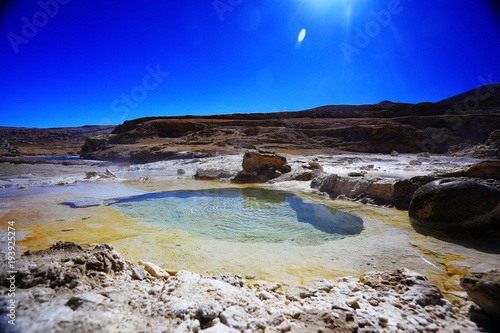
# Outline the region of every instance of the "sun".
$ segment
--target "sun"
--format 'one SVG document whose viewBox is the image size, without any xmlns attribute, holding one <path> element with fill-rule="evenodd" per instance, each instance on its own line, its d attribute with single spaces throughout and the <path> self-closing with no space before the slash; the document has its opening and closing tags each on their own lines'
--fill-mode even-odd
<svg viewBox="0 0 500 333">
<path fill-rule="evenodd" d="M 302 42 L 304 39 L 306 35 L 306 29 L 302 29 L 299 34 L 298 38 L 298 42 Z"/>
</svg>

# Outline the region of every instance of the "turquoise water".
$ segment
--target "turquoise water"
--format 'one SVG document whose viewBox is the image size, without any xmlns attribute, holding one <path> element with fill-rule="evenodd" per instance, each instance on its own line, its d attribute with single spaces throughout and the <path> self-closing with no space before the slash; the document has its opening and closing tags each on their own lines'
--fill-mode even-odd
<svg viewBox="0 0 500 333">
<path fill-rule="evenodd" d="M 113 200 L 107 204 L 125 215 L 141 221 L 155 224 L 171 229 L 185 230 L 196 237 L 236 242 L 254 243 L 258 242 L 275 243 L 286 242 L 302 246 L 319 244 L 359 234 L 363 229 L 363 221 L 359 217 L 341 212 L 321 204 L 305 201 L 295 194 L 288 192 L 255 188 L 218 189 L 158 192 Z"/>
</svg>

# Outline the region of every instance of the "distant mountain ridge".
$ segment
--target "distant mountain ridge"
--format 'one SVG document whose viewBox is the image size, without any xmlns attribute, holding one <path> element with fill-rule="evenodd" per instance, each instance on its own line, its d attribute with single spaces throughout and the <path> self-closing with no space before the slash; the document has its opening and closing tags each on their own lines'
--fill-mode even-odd
<svg viewBox="0 0 500 333">
<path fill-rule="evenodd" d="M 0 136 L 5 136 L 12 137 L 17 136 L 21 137 L 40 136 L 67 136 L 82 135 L 100 132 L 105 132 L 113 129 L 116 125 L 83 125 L 85 126 L 71 127 L 64 127 L 42 128 L 19 127 L 5 126 L 0 126 Z"/>
<path fill-rule="evenodd" d="M 33 128 L 0 127 L 0 135 L 24 153 L 34 145 L 43 145 L 47 147 L 66 146 L 69 153 L 73 151 L 76 144 L 81 148 L 80 154 L 83 158 L 141 163 L 174 158 L 186 158 L 185 152 L 191 152 L 191 156 L 202 156 L 221 153 L 232 153 L 256 145 L 271 149 L 303 153 L 340 152 L 389 153 L 394 150 L 403 153 L 429 151 L 433 153 L 461 152 L 471 148 L 473 153 L 484 154 L 500 158 L 500 83 L 477 88 L 436 103 L 427 102 L 415 104 L 384 101 L 377 104 L 357 105 L 328 105 L 300 111 L 199 116 L 194 115 L 176 116 L 146 117 L 126 121 L 118 126 L 91 126 L 41 129 Z M 37 154 L 38 150 L 32 150 L 32 154 Z"/>
<path fill-rule="evenodd" d="M 294 118 L 308 118 L 312 116 L 315 118 L 356 118 L 365 117 L 367 112 L 372 112 L 371 116 L 383 118 L 397 115 L 388 113 L 387 111 L 398 111 L 397 116 L 404 116 L 415 115 L 416 110 L 423 113 L 419 115 L 438 115 L 444 113 L 451 107 L 447 104 L 465 103 L 469 97 L 475 97 L 478 91 L 484 95 L 488 94 L 488 98 L 484 100 L 480 100 L 479 106 L 500 107 L 500 83 L 482 86 L 448 98 L 436 103 L 424 102 L 416 104 L 408 103 L 397 103 L 385 100 L 376 104 L 352 105 L 327 105 L 299 111 L 287 111 L 263 113 L 244 113 L 222 114 L 198 116 L 199 115 L 169 116 L 143 117 L 128 121 L 123 124 L 130 122 L 135 123 L 157 119 L 204 119 L 235 120 L 239 119 L 252 120 Z M 434 105 L 430 109 L 428 105 Z M 120 124 L 118 128 L 124 127 Z"/>
<path fill-rule="evenodd" d="M 413 153 L 427 151 L 434 153 L 443 153 L 483 145 L 482 154 L 498 155 L 499 148 L 498 131 L 500 127 L 500 104 L 496 99 L 497 91 L 484 101 L 459 106 L 455 104 L 473 101 L 475 90 L 447 99 L 449 103 L 425 103 L 413 104 L 384 101 L 378 104 L 360 105 L 337 105 L 323 106 L 303 111 L 199 116 L 182 116 L 146 117 L 126 121 L 116 127 L 110 135 L 89 138 L 79 154 L 84 158 L 141 163 L 174 158 L 185 158 L 184 151 L 195 152 L 192 157 L 197 157 L 220 153 L 230 153 L 256 145 L 273 150 L 320 153 L 330 151 L 342 151 L 372 153 L 389 153 L 393 150 L 404 153 Z M 500 90 L 500 86 L 484 86 L 483 91 L 496 89 Z"/>
</svg>

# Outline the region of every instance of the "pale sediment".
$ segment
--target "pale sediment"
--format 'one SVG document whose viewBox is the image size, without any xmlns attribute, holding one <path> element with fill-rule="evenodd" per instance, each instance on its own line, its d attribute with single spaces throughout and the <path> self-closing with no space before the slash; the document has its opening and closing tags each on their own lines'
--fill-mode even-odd
<svg viewBox="0 0 500 333">
<path fill-rule="evenodd" d="M 126 261 L 108 245 L 101 245 L 87 251 L 73 243 L 59 242 L 47 250 L 24 254 L 17 262 L 16 295 L 17 308 L 15 326 L 9 325 L 6 313 L 1 316 L 0 327 L 7 332 L 142 332 L 355 332 L 394 332 L 398 331 L 453 332 L 479 332 L 478 327 L 461 311 L 444 298 L 439 289 L 421 275 L 405 269 L 382 272 L 368 272 L 361 278 L 347 277 L 329 281 L 324 279 L 306 286 L 285 290 L 280 284 L 262 281 L 252 283 L 237 275 L 227 274 L 210 276 L 181 271 L 172 276 L 165 274 L 156 277 L 150 274 L 151 267 L 136 266 Z M 8 301 L 7 270 L 2 268 L 1 308 L 4 312 Z"/>
<path fill-rule="evenodd" d="M 59 203 L 71 200 L 98 199 L 104 201 L 121 196 L 163 191 L 240 186 L 224 182 L 204 182 L 189 180 L 199 168 L 223 168 L 235 174 L 241 167 L 241 156 L 217 156 L 205 159 L 166 161 L 137 166 L 110 166 L 111 171 L 119 178 L 105 179 L 98 176 L 106 170 L 102 167 L 79 167 L 72 172 L 59 172 L 58 166 L 46 166 L 42 170 L 29 168 L 29 173 L 5 178 L 4 183 L 12 186 L 3 190 L 0 218 L 3 227 L 7 221 L 14 220 L 19 231 L 18 245 L 34 250 L 46 248 L 59 240 L 72 241 L 91 249 L 95 243 L 111 243 L 127 260 L 152 262 L 169 271 L 185 270 L 206 274 L 182 273 L 165 281 L 152 278 L 135 266 L 120 271 L 89 273 L 69 263 L 68 267 L 80 270 L 83 289 L 69 289 L 64 284 L 53 288 L 42 285 L 26 289 L 20 286 L 20 316 L 25 316 L 42 331 L 48 322 L 58 325 L 60 331 L 77 330 L 89 326 L 97 330 L 150 331 L 162 324 L 182 331 L 210 328 L 214 331 L 235 329 L 256 331 L 265 327 L 267 331 L 306 331 L 379 330 L 396 331 L 398 322 L 409 323 L 406 330 L 453 331 L 454 327 L 463 331 L 473 331 L 477 328 L 464 316 L 472 304 L 458 282 L 465 272 L 486 272 L 497 267 L 500 257 L 497 251 L 493 253 L 419 234 L 410 225 L 407 212 L 348 201 L 332 200 L 312 194 L 311 182 L 277 178 L 274 183 L 261 186 L 293 191 L 312 200 L 361 217 L 365 228 L 360 235 L 312 247 L 301 247 L 284 244 L 244 244 L 202 239 L 174 230 L 169 230 L 128 218 L 106 205 L 74 209 Z M 321 164 L 325 173 L 338 175 L 353 181 L 369 182 L 376 177 L 393 185 L 396 177 L 410 178 L 478 162 L 470 159 L 456 159 L 440 156 L 424 160 L 421 165 L 411 165 L 416 156 L 359 155 L 319 156 L 287 156 L 293 174 L 301 174 L 312 161 Z M 400 269 L 407 267 L 432 281 L 452 304 L 436 305 L 429 314 L 426 307 L 416 304 L 418 297 L 409 297 L 401 310 L 389 301 L 381 302 L 389 308 L 380 307 L 370 300 L 371 295 L 384 298 L 387 294 L 358 280 L 373 270 L 390 272 L 385 276 L 417 276 Z M 211 302 L 217 297 L 211 290 L 214 275 L 220 276 L 224 270 L 250 278 L 230 293 L 243 302 L 231 300 L 203 305 L 206 300 L 193 290 L 206 291 Z M 326 278 L 334 287 L 328 291 L 318 287 L 316 292 L 304 291 L 313 283 L 325 283 L 320 277 Z M 165 297 L 164 286 L 174 282 L 181 286 Z M 273 290 L 276 283 L 293 293 L 294 298 Z M 46 321 L 37 323 L 36 314 L 51 313 L 55 313 Z M 97 172 L 97 177 L 86 179 L 88 170 Z M 298 307 L 300 315 L 286 311 L 292 306 Z M 352 172 L 363 173 L 364 177 L 347 176 Z M 62 263 L 61 278 L 65 282 L 65 267 Z M 215 317 L 211 312 L 212 306 L 220 310 Z M 270 318 L 270 313 L 281 317 L 276 321 Z M 349 274 L 356 278 L 338 279 Z M 26 191 L 15 187 L 27 185 Z M 135 280 L 142 273 L 146 279 Z M 245 318 L 239 325 L 235 318 Z M 461 321 L 465 326 L 452 326 Z M 153 326 L 144 328 L 144 321 Z M 37 302 L 26 303 L 34 297 Z M 94 310 L 84 304 L 93 304 Z M 29 314 L 33 306 L 33 317 Z"/>
</svg>

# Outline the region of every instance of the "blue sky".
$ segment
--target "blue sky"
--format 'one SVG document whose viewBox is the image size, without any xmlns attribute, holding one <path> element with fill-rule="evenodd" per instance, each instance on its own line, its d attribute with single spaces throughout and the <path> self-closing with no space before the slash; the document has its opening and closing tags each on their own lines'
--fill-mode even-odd
<svg viewBox="0 0 500 333">
<path fill-rule="evenodd" d="M 118 124 L 126 120 L 145 116 L 266 112 L 300 110 L 328 104 L 367 104 L 388 100 L 414 103 L 428 101 L 435 102 L 476 87 L 485 82 L 499 82 L 500 75 L 500 17 L 494 1 L 476 0 L 439 0 L 435 1 L 397 0 L 370 1 L 362 0 L 283 0 L 123 1 L 111 0 L 97 3 L 72 0 L 12 1 L 2 13 L 0 31 L 0 75 L 1 126 L 51 127 L 93 124 Z M 307 33 L 299 44 L 298 36 L 303 28 Z"/>
</svg>

